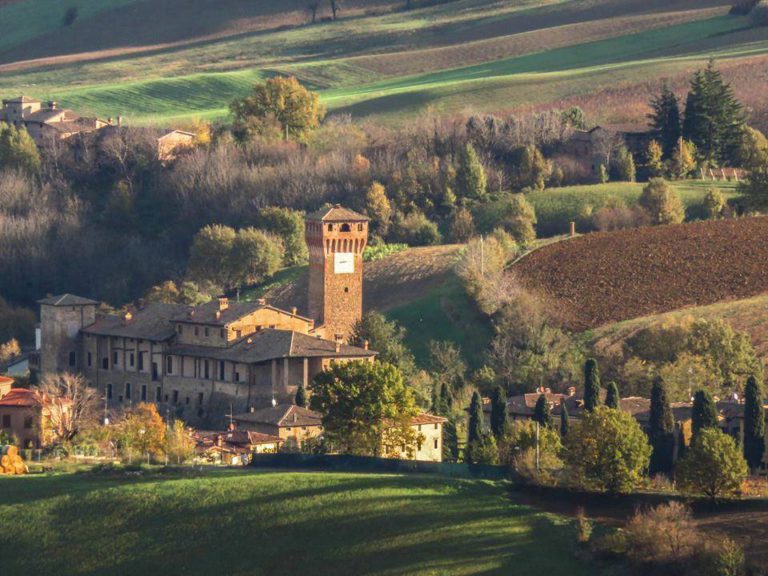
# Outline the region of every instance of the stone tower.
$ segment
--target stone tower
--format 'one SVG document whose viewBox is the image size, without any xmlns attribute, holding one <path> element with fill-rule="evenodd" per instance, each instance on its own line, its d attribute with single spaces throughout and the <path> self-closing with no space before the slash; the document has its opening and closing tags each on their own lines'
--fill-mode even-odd
<svg viewBox="0 0 768 576">
<path fill-rule="evenodd" d="M 81 357 L 80 334 L 81 329 L 94 323 L 98 302 L 69 294 L 50 297 L 37 302 L 41 305 L 41 317 L 40 330 L 41 334 L 40 353 L 40 371 L 44 374 L 63 372 L 69 372 L 74 373 L 82 371 L 84 361 Z"/>
<path fill-rule="evenodd" d="M 305 234 L 309 252 L 309 278 L 308 313 L 322 329 L 326 339 L 347 339 L 353 326 L 362 316 L 363 268 L 363 252 L 367 244 L 369 218 L 337 205 L 331 208 L 323 209 L 307 216 Z"/>
</svg>

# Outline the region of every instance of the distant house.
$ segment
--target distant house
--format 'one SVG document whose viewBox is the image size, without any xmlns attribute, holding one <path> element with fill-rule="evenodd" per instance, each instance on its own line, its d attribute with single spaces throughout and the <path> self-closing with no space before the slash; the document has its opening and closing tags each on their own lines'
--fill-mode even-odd
<svg viewBox="0 0 768 576">
<path fill-rule="evenodd" d="M 597 175 L 601 164 L 609 169 L 615 150 L 623 144 L 632 154 L 636 161 L 644 157 L 649 143 L 653 139 L 653 135 L 646 126 L 633 124 L 606 124 L 596 126 L 588 130 L 575 130 L 564 146 L 564 152 L 579 162 L 593 175 Z"/>
<path fill-rule="evenodd" d="M 157 149 L 158 159 L 163 162 L 172 160 L 181 152 L 194 146 L 196 138 L 194 133 L 173 129 L 169 129 L 163 131 L 157 138 Z"/>
<path fill-rule="evenodd" d="M 23 388 L 14 388 L 8 389 L 0 384 L 0 430 L 17 440 L 19 446 L 26 448 L 41 448 L 52 443 L 56 436 L 55 423 L 61 420 L 62 411 L 70 411 L 69 403 L 54 402 L 37 391 Z"/>
<path fill-rule="evenodd" d="M 280 404 L 275 406 L 261 409 L 248 413 L 237 415 L 233 417 L 239 428 L 277 437 L 282 442 L 298 447 L 305 441 L 322 435 L 322 418 L 320 414 L 311 410 L 291 404 Z"/>
<path fill-rule="evenodd" d="M 196 452 L 201 456 L 224 464 L 231 465 L 247 464 L 254 453 L 276 453 L 282 442 L 277 436 L 245 430 L 233 429 L 221 432 L 196 431 L 193 435 L 196 445 Z"/>
<path fill-rule="evenodd" d="M 420 440 L 414 453 L 412 460 L 424 461 L 441 462 L 443 454 L 443 440 L 444 442 L 443 429 L 444 425 L 447 420 L 446 418 L 430 414 L 425 413 L 419 415 L 412 419 L 411 423 L 411 427 L 419 436 Z"/>
</svg>

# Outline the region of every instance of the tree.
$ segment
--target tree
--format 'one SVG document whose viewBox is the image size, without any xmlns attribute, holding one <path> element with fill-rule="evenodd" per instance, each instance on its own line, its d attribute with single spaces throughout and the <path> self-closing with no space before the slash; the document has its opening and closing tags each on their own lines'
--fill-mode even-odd
<svg viewBox="0 0 768 576">
<path fill-rule="evenodd" d="M 718 425 L 718 415 L 716 406 L 711 394 L 706 390 L 699 390 L 694 395 L 691 418 L 692 418 L 692 433 L 695 438 L 701 430 L 708 428 L 716 428 Z"/>
<path fill-rule="evenodd" d="M 229 260 L 231 264 L 231 282 L 238 286 L 245 284 L 256 284 L 271 276 L 280 269 L 283 261 L 283 245 L 279 238 L 252 227 L 239 230 L 233 243 Z"/>
<path fill-rule="evenodd" d="M 305 225 L 302 213 L 290 209 L 273 206 L 260 209 L 257 218 L 257 224 L 260 229 L 278 236 L 281 240 L 284 251 L 284 265 L 291 266 L 307 262 L 308 251 L 305 239 Z"/>
<path fill-rule="evenodd" d="M 465 147 L 460 150 L 458 161 L 458 168 L 456 174 L 456 189 L 460 197 L 464 197 L 472 199 L 479 199 L 485 196 L 487 187 L 486 180 L 485 171 L 475 149 L 471 143 L 467 143 Z"/>
<path fill-rule="evenodd" d="M 764 405 L 763 390 L 754 376 L 750 376 L 747 381 L 744 397 L 744 455 L 749 467 L 754 470 L 760 467 L 766 450 L 765 435 L 765 420 L 766 416 Z"/>
<path fill-rule="evenodd" d="M 283 77 L 277 76 L 267 80 L 265 83 L 254 86 L 252 94 L 242 99 L 233 101 L 230 108 L 234 116 L 234 130 L 239 139 L 248 140 L 254 133 L 263 135 L 274 121 L 278 124 L 285 139 L 294 138 L 302 141 L 307 133 L 318 126 L 325 113 L 320 103 L 318 94 L 303 87 L 295 77 Z"/>
<path fill-rule="evenodd" d="M 450 240 L 456 243 L 465 243 L 471 239 L 475 234 L 475 230 L 474 221 L 471 212 L 465 208 L 459 208 L 452 213 L 449 232 Z"/>
<path fill-rule="evenodd" d="M 337 19 L 337 14 L 340 7 L 340 0 L 329 0 L 332 12 L 333 21 Z"/>
<path fill-rule="evenodd" d="M 494 465 L 499 463 L 499 457 L 498 444 L 495 437 L 491 434 L 487 433 L 483 433 L 480 437 L 474 440 L 468 445 L 466 461 L 475 464 L 483 464 Z"/>
<path fill-rule="evenodd" d="M 613 162 L 613 179 L 618 181 L 633 182 L 636 180 L 636 168 L 633 156 L 625 146 L 621 146 L 614 157 Z"/>
<path fill-rule="evenodd" d="M 617 384 L 613 381 L 610 381 L 607 386 L 606 390 L 607 390 L 605 401 L 605 405 L 610 408 L 615 409 L 620 409 L 620 400 L 621 400 Z"/>
<path fill-rule="evenodd" d="M 652 113 L 648 115 L 652 132 L 655 139 L 661 146 L 664 160 L 671 158 L 682 132 L 681 127 L 679 102 L 677 97 L 665 83 L 662 87 L 661 93 L 651 100 Z"/>
<path fill-rule="evenodd" d="M 533 143 L 521 148 L 518 154 L 518 164 L 516 172 L 516 185 L 520 189 L 530 188 L 536 190 L 543 190 L 552 173 L 552 163 L 546 159 L 539 149 Z"/>
<path fill-rule="evenodd" d="M 392 209 L 386 194 L 386 190 L 382 184 L 378 182 L 373 182 L 366 193 L 366 206 L 365 211 L 370 218 L 372 231 L 382 237 L 386 236 L 390 223 L 392 215 Z"/>
<path fill-rule="evenodd" d="M 201 282 L 211 282 L 226 287 L 231 286 L 233 277 L 230 261 L 232 251 L 237 235 L 234 229 L 223 225 L 213 224 L 200 229 L 194 237 L 190 251 L 188 270 L 191 276 Z"/>
<path fill-rule="evenodd" d="M 519 244 L 528 244 L 536 239 L 535 226 L 537 222 L 535 210 L 524 194 L 505 194 L 496 201 L 486 203 L 475 210 L 475 219 L 479 230 L 489 233 L 501 228 L 510 234 Z"/>
<path fill-rule="evenodd" d="M 633 416 L 628 413 L 603 407 L 597 407 L 593 410 L 585 413 L 580 425 L 569 433 L 566 440 L 566 461 L 575 478 L 585 487 L 613 493 L 624 493 L 632 491 L 640 482 L 644 472 L 648 467 L 651 451 L 647 437 Z"/>
<path fill-rule="evenodd" d="M 712 188 L 707 191 L 704 200 L 704 207 L 707 217 L 713 220 L 718 219 L 721 217 L 726 204 L 725 199 L 719 189 Z"/>
<path fill-rule="evenodd" d="M 166 427 L 155 405 L 147 403 L 140 403 L 126 411 L 122 420 L 116 424 L 116 436 L 121 449 L 126 456 L 131 460 L 136 456 L 150 458 L 158 460 L 165 454 L 166 438 Z"/>
<path fill-rule="evenodd" d="M 714 501 L 719 498 L 737 494 L 748 473 L 748 466 L 734 439 L 715 428 L 708 428 L 700 431 L 693 440 L 693 444 L 677 467 L 676 480 L 682 492 L 689 494 L 702 494 Z"/>
<path fill-rule="evenodd" d="M 681 138 L 675 147 L 672 157 L 668 163 L 668 172 L 672 178 L 682 179 L 689 178 L 696 168 L 696 149 L 694 144 Z"/>
<path fill-rule="evenodd" d="M 406 385 L 399 369 L 392 364 L 381 362 L 350 362 L 345 364 L 334 364 L 314 378 L 311 388 L 310 408 L 320 413 L 326 438 L 343 453 L 361 455 L 397 455 L 403 452 L 411 458 L 420 439 L 411 426 L 411 421 L 418 413 L 413 391 Z"/>
<path fill-rule="evenodd" d="M 660 144 L 655 140 L 651 140 L 646 151 L 646 168 L 651 177 L 661 177 L 664 171 L 663 154 L 663 150 Z"/>
<path fill-rule="evenodd" d="M 560 405 L 561 409 L 560 420 L 560 434 L 562 438 L 567 437 L 570 431 L 570 420 L 568 411 L 566 403 L 563 400 Z"/>
<path fill-rule="evenodd" d="M 321 3 L 317 0 L 311 0 L 307 5 L 307 10 L 311 17 L 311 24 L 315 24 L 317 20 L 317 13 Z"/>
<path fill-rule="evenodd" d="M 494 391 L 491 402 L 491 430 L 496 440 L 501 438 L 507 433 L 508 423 L 507 400 L 505 391 L 502 387 L 497 386 Z"/>
<path fill-rule="evenodd" d="M 306 407 L 307 403 L 306 390 L 303 385 L 304 384 L 300 384 L 297 390 L 295 397 L 295 405 L 301 407 Z"/>
<path fill-rule="evenodd" d="M 453 409 L 453 397 L 448 383 L 444 382 L 441 386 L 440 391 L 440 404 L 442 411 L 438 414 L 445 416 L 450 415 Z"/>
<path fill-rule="evenodd" d="M 87 384 L 86 380 L 80 375 L 65 373 L 45 376 L 39 388 L 40 394 L 47 397 L 50 402 L 49 416 L 51 429 L 60 441 L 70 441 L 85 428 L 96 424 L 98 420 L 98 408 L 100 400 L 97 390 Z"/>
<path fill-rule="evenodd" d="M 584 376 L 585 380 L 584 389 L 584 407 L 586 411 L 592 411 L 601 404 L 600 395 L 600 376 L 597 361 L 593 358 L 589 358 L 586 362 L 584 368 Z"/>
<path fill-rule="evenodd" d="M 456 424 L 450 419 L 443 424 L 443 461 L 450 462 L 457 462 L 459 457 L 458 438 Z"/>
<path fill-rule="evenodd" d="M 406 215 L 398 214 L 394 221 L 389 240 L 404 243 L 410 246 L 420 246 L 435 245 L 440 243 L 442 238 L 437 225 L 426 217 L 423 212 L 416 210 Z"/>
<path fill-rule="evenodd" d="M 739 185 L 739 191 L 746 196 L 749 201 L 750 205 L 759 210 L 764 210 L 768 205 L 768 158 L 760 163 L 754 164 L 749 168 L 746 180 Z"/>
<path fill-rule="evenodd" d="M 469 421 L 467 431 L 467 441 L 468 445 L 477 440 L 483 435 L 483 418 L 482 401 L 479 393 L 475 391 L 472 396 L 469 411 Z"/>
<path fill-rule="evenodd" d="M 39 173 L 41 166 L 40 154 L 34 141 L 24 127 L 17 128 L 9 124 L 0 122 L 0 169 L 19 170 L 29 175 L 35 175 Z"/>
<path fill-rule="evenodd" d="M 62 26 L 67 27 L 72 25 L 77 19 L 79 14 L 77 6 L 70 6 L 65 12 L 62 18 Z"/>
<path fill-rule="evenodd" d="M 382 362 L 392 364 L 398 367 L 403 374 L 407 377 L 415 373 L 416 367 L 413 355 L 405 343 L 405 337 L 406 331 L 395 322 L 387 320 L 385 316 L 378 312 L 369 312 L 364 315 L 353 327 L 350 337 L 350 343 L 356 346 L 363 347 L 366 341 L 370 348 L 378 352 L 377 359 Z"/>
<path fill-rule="evenodd" d="M 550 429 L 554 425 L 548 401 L 545 394 L 541 394 L 538 399 L 534 408 L 533 421 L 539 423 L 539 425 Z"/>
<path fill-rule="evenodd" d="M 21 355 L 21 348 L 18 341 L 14 338 L 3 344 L 0 344 L 0 374 L 8 362 Z"/>
<path fill-rule="evenodd" d="M 195 454 L 195 442 L 192 438 L 181 420 L 175 420 L 171 425 L 167 427 L 166 436 L 165 453 L 167 454 L 169 461 L 173 462 L 177 464 L 182 464 L 192 458 Z"/>
<path fill-rule="evenodd" d="M 605 164 L 601 163 L 598 169 L 598 181 L 603 184 L 607 183 L 609 180 L 609 174 Z"/>
<path fill-rule="evenodd" d="M 662 378 L 657 377 L 654 381 L 651 391 L 649 427 L 649 438 L 653 450 L 650 462 L 650 474 L 670 473 L 673 467 L 674 445 L 675 441 L 674 430 L 674 418 L 667 394 L 666 384 Z"/>
<path fill-rule="evenodd" d="M 685 214 L 685 210 L 683 205 L 675 191 L 662 179 L 658 178 L 652 178 L 644 188 L 639 199 L 638 203 L 648 214 L 651 220 L 655 224 L 675 224 L 680 223 L 684 220 Z"/>
</svg>

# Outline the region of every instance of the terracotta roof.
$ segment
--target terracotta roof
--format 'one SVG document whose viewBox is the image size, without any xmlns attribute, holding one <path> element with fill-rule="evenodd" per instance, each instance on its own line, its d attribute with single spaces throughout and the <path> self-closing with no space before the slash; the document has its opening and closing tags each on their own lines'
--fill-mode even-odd
<svg viewBox="0 0 768 576">
<path fill-rule="evenodd" d="M 229 324 L 243 317 L 262 309 L 272 310 L 297 317 L 311 322 L 311 318 L 290 314 L 292 313 L 267 304 L 263 304 L 248 302 L 229 302 L 225 309 L 221 311 L 218 299 L 195 307 L 185 307 L 172 319 L 177 322 L 196 324 L 203 324 L 221 326 Z M 215 315 L 219 311 L 219 318 Z"/>
<path fill-rule="evenodd" d="M 23 388 L 15 388 L 0 399 L 0 407 L 33 407 L 41 405 L 43 399 L 37 391 Z"/>
<path fill-rule="evenodd" d="M 193 437 L 198 445 L 204 447 L 211 447 L 217 445 L 220 439 L 223 444 L 246 447 L 268 444 L 280 444 L 282 441 L 278 436 L 240 429 L 220 432 L 216 431 L 195 431 Z"/>
<path fill-rule="evenodd" d="M 411 425 L 417 425 L 430 424 L 443 423 L 447 421 L 447 418 L 430 414 L 424 413 L 411 419 Z"/>
<path fill-rule="evenodd" d="M 369 221 L 368 217 L 336 204 L 335 206 L 322 208 L 315 212 L 311 213 L 306 216 L 306 220 L 331 222 L 344 221 L 354 221 L 358 222 L 363 221 Z"/>
<path fill-rule="evenodd" d="M 98 305 L 99 302 L 67 293 L 55 296 L 48 297 L 37 301 L 38 304 L 56 306 L 75 306 L 94 305 Z"/>
<path fill-rule="evenodd" d="M 58 108 L 43 108 L 24 117 L 24 120 L 33 122 L 46 123 L 55 118 L 63 117 L 63 121 L 76 121 L 81 117 L 71 110 Z"/>
<path fill-rule="evenodd" d="M 283 404 L 273 407 L 266 408 L 249 413 L 234 416 L 234 420 L 245 423 L 262 424 L 270 424 L 279 427 L 310 426 L 322 426 L 322 418 L 320 414 L 311 410 L 291 404 Z"/>
<path fill-rule="evenodd" d="M 12 103 L 39 103 L 42 101 L 23 95 L 21 96 L 8 99 L 4 99 L 3 102 Z"/>
<path fill-rule="evenodd" d="M 158 342 L 170 339 L 175 333 L 175 327 L 171 321 L 173 317 L 186 309 L 185 305 L 176 304 L 155 303 L 146 305 L 143 309 L 132 311 L 132 318 L 127 323 L 122 316 L 107 314 L 97 316 L 96 322 L 82 329 L 83 333 L 96 335 L 144 339 Z"/>
</svg>

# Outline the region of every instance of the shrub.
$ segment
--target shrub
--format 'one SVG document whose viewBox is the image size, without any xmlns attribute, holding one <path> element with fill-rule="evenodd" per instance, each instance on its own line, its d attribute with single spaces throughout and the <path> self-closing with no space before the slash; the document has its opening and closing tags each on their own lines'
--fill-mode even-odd
<svg viewBox="0 0 768 576">
<path fill-rule="evenodd" d="M 725 200 L 719 189 L 709 189 L 704 199 L 704 207 L 705 213 L 708 219 L 717 219 L 721 217 L 726 204 Z"/>
<path fill-rule="evenodd" d="M 535 209 L 523 194 L 506 194 L 496 201 L 483 205 L 476 210 L 475 219 L 479 230 L 486 233 L 503 227 L 519 244 L 527 244 L 535 240 L 536 236 L 535 226 L 537 222 Z"/>
<path fill-rule="evenodd" d="M 764 26 L 768 25 L 768 3 L 764 0 L 760 0 L 752 9 L 749 14 L 750 20 L 753 25 L 758 26 Z"/>
<path fill-rule="evenodd" d="M 436 224 L 428 219 L 422 212 L 415 211 L 405 216 L 401 215 L 394 222 L 390 236 L 393 241 L 400 243 L 404 243 L 410 246 L 419 246 L 440 244 L 441 240 L 441 236 Z"/>
<path fill-rule="evenodd" d="M 637 512 L 628 523 L 625 530 L 627 553 L 630 559 L 637 563 L 649 563 L 666 565 L 683 563 L 693 555 L 700 537 L 693 520 L 691 510 L 686 506 L 677 502 L 670 502 L 645 511 Z"/>
<path fill-rule="evenodd" d="M 643 190 L 639 200 L 639 205 L 646 210 L 653 224 L 673 224 L 680 223 L 684 220 L 685 214 L 684 207 L 677 194 L 663 179 L 657 178 L 652 178 Z"/>
<path fill-rule="evenodd" d="M 364 262 L 371 262 L 383 259 L 389 256 L 403 251 L 408 249 L 408 245 L 400 243 L 389 244 L 385 243 L 379 243 L 381 244 L 370 245 L 366 246 L 363 255 Z"/>
<path fill-rule="evenodd" d="M 747 477 L 748 471 L 746 461 L 734 440 L 716 428 L 706 428 L 699 431 L 686 455 L 678 465 L 676 476 L 678 484 L 682 492 L 688 494 L 702 494 L 713 500 L 726 496 L 734 496 L 738 494 L 742 483 Z"/>
</svg>

